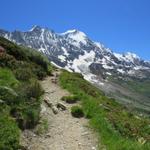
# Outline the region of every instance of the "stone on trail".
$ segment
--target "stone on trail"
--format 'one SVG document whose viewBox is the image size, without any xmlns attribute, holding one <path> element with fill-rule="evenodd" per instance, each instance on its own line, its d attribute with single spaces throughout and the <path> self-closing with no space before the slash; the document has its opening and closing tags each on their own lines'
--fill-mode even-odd
<svg viewBox="0 0 150 150">
<path fill-rule="evenodd" d="M 54 114 L 58 114 L 58 108 L 54 105 L 51 107 Z"/>
<path fill-rule="evenodd" d="M 44 101 L 47 105 L 48 107 L 52 107 L 52 104 L 47 96 L 46 98 L 45 96 Z"/>
<path fill-rule="evenodd" d="M 67 108 L 63 103 L 59 102 L 57 104 L 57 108 L 62 110 L 66 110 Z"/>
</svg>

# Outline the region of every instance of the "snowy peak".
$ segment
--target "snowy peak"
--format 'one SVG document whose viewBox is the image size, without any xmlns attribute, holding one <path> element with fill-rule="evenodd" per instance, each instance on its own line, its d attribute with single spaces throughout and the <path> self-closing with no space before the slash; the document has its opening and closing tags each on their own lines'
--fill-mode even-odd
<svg viewBox="0 0 150 150">
<path fill-rule="evenodd" d="M 64 68 L 70 70 L 77 70 L 81 72 L 87 72 L 95 74 L 103 74 L 105 77 L 105 74 L 114 74 L 121 73 L 125 75 L 130 74 L 134 75 L 134 70 L 140 70 L 145 68 L 150 70 L 150 63 L 142 60 L 135 54 L 129 52 L 125 54 L 114 53 L 108 48 L 107 48 L 101 43 L 90 40 L 86 34 L 80 31 L 75 29 L 66 31 L 67 32 L 59 34 L 51 30 L 36 25 L 32 27 L 32 29 L 26 32 L 16 31 L 18 32 L 8 32 L 0 29 L 0 35 L 18 44 L 30 47 L 31 48 L 36 49 L 47 55 L 51 62 L 55 63 L 56 65 Z"/>
<path fill-rule="evenodd" d="M 114 53 L 114 55 L 118 60 L 128 62 L 137 63 L 141 61 L 142 61 L 140 57 L 133 53 L 129 52 L 128 52 L 124 54 L 122 54 Z"/>
<path fill-rule="evenodd" d="M 80 46 L 81 43 L 85 45 L 87 44 L 87 39 L 88 39 L 85 33 L 82 32 L 78 30 L 74 29 L 73 30 L 69 30 L 64 33 L 60 34 L 69 40 L 71 41 L 69 42 L 73 42 L 74 45 L 79 46 Z"/>
<path fill-rule="evenodd" d="M 82 36 L 86 37 L 86 34 L 76 29 L 72 29 L 74 30 L 69 30 L 63 33 L 60 34 L 62 35 L 66 35 L 67 36 L 80 34 Z"/>
<path fill-rule="evenodd" d="M 133 62 L 135 60 L 140 60 L 140 57 L 133 53 L 129 52 L 128 51 L 125 55 L 124 53 L 124 57 L 128 59 L 128 60 Z"/>
<path fill-rule="evenodd" d="M 38 31 L 42 29 L 40 26 L 36 25 L 35 25 L 28 31 L 33 32 Z"/>
<path fill-rule="evenodd" d="M 74 29 L 73 30 L 69 30 L 63 33 L 61 33 L 61 35 L 65 35 L 72 34 L 76 33 L 78 30 Z"/>
<path fill-rule="evenodd" d="M 101 43 L 93 41 L 84 33 L 76 29 L 67 31 L 64 33 L 59 34 L 47 28 L 43 28 L 39 26 L 34 26 L 31 30 L 24 32 L 19 31 L 15 32 L 9 32 L 4 30 L 0 30 L 0 36 L 7 38 L 7 39 L 16 43 L 22 45 L 32 48 L 41 52 L 46 55 L 51 62 L 53 64 L 60 68 L 62 68 L 72 72 L 72 71 L 81 73 L 85 79 L 89 81 L 99 87 L 109 95 L 119 100 L 121 99 L 120 96 L 125 95 L 122 99 L 123 103 L 125 100 L 129 103 L 131 101 L 130 94 L 128 94 L 128 87 L 123 88 L 127 84 L 120 84 L 129 81 L 135 81 L 136 84 L 137 80 L 139 83 L 143 82 L 144 87 L 149 80 L 150 82 L 150 62 L 140 59 L 136 54 L 128 52 L 124 54 L 115 53 L 108 48 L 107 48 Z M 135 98 L 139 101 L 140 104 L 143 104 L 143 100 L 146 98 L 136 97 L 134 98 L 135 92 L 133 98 L 133 103 L 135 103 Z M 128 85 L 131 87 L 132 84 Z M 144 104 L 145 106 L 148 104 Z"/>
</svg>

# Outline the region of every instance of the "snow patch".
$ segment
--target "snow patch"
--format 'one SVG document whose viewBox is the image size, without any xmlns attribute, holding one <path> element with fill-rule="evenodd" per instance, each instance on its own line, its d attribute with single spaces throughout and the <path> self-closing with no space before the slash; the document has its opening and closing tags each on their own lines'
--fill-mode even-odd
<svg viewBox="0 0 150 150">
<path fill-rule="evenodd" d="M 107 64 L 103 64 L 103 68 L 108 69 L 113 69 L 113 66 L 108 66 Z"/>
<path fill-rule="evenodd" d="M 65 57 L 66 56 L 69 56 L 69 54 L 65 48 L 63 47 L 61 47 L 64 52 Z"/>
<path fill-rule="evenodd" d="M 117 71 L 123 74 L 124 73 L 126 72 L 122 69 L 117 69 Z"/>
<path fill-rule="evenodd" d="M 74 59 L 72 63 L 73 63 L 72 68 L 73 68 L 75 72 L 79 72 L 79 73 L 83 71 L 83 73 L 85 73 L 89 72 L 89 66 L 92 62 L 93 63 L 95 56 L 95 52 L 94 51 L 90 51 L 88 54 L 85 50 L 84 55 L 79 55 L 79 58 L 78 59 Z"/>
<path fill-rule="evenodd" d="M 69 30 L 63 33 L 60 34 L 63 35 L 64 35 L 76 32 L 78 30 L 74 29 L 73 30 Z"/>
<path fill-rule="evenodd" d="M 80 31 L 73 29 L 75 30 L 70 30 L 66 32 L 61 34 L 61 35 L 65 36 L 69 39 L 73 40 L 74 41 L 69 41 L 76 46 L 78 46 L 79 48 L 80 44 L 81 43 L 82 43 L 86 45 L 87 43 L 86 38 L 87 40 L 87 38 L 86 34 Z"/>
<path fill-rule="evenodd" d="M 55 63 L 51 61 L 51 64 L 61 69 L 63 68 L 59 66 Z"/>
<path fill-rule="evenodd" d="M 62 62 L 66 61 L 66 57 L 62 55 L 59 55 L 58 57 L 61 61 Z"/>
<path fill-rule="evenodd" d="M 113 75 L 111 73 L 107 72 L 105 73 L 108 75 Z"/>
</svg>

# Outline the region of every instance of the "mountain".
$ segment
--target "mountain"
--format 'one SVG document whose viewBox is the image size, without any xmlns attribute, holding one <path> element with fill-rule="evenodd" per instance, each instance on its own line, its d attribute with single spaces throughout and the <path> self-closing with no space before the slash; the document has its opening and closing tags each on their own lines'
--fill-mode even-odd
<svg viewBox="0 0 150 150">
<path fill-rule="evenodd" d="M 98 42 L 93 41 L 84 33 L 80 31 L 76 30 L 70 30 L 64 33 L 56 33 L 52 30 L 38 26 L 34 26 L 30 31 L 24 32 L 19 31 L 9 32 L 4 30 L 0 30 L 0 36 L 7 38 L 7 39 L 16 43 L 22 45 L 35 49 L 45 54 L 49 59 L 52 63 L 61 68 L 80 73 L 89 81 L 104 91 L 106 95 L 115 98 L 119 102 L 126 104 L 127 106 L 134 107 L 143 111 L 149 112 L 150 104 L 150 62 L 142 59 L 135 54 L 128 52 L 124 54 L 119 54 L 113 52 L 102 44 Z"/>
</svg>

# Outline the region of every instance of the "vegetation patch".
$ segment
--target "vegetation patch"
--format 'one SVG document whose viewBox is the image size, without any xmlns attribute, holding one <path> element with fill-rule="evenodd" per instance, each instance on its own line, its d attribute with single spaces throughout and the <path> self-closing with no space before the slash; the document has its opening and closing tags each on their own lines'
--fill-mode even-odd
<svg viewBox="0 0 150 150">
<path fill-rule="evenodd" d="M 72 116 L 79 118 L 84 116 L 84 114 L 83 109 L 79 106 L 72 106 L 71 108 L 71 112 Z"/>
<path fill-rule="evenodd" d="M 67 103 L 72 104 L 77 102 L 78 100 L 79 102 L 79 97 L 75 95 L 71 96 L 63 96 L 62 99 L 64 101 Z"/>
<path fill-rule="evenodd" d="M 1 112 L 0 113 L 1 113 L 0 118 L 0 149 L 3 150 L 14 150 L 18 149 L 19 145 L 20 132 L 18 127 L 14 119 L 10 117 L 11 116 L 5 114 Z"/>
<path fill-rule="evenodd" d="M 41 101 L 41 97 L 44 92 L 40 85 L 38 79 L 42 79 L 52 72 L 52 67 L 48 60 L 39 53 L 34 50 L 17 45 L 1 37 L 0 38 L 0 45 L 6 50 L 0 54 L 0 149 L 5 150 L 14 150 L 19 149 L 19 136 L 20 130 L 29 129 L 35 127 L 39 121 L 40 107 Z"/>
<path fill-rule="evenodd" d="M 45 119 L 41 120 L 41 121 L 37 126 L 35 131 L 37 135 L 41 135 L 47 132 L 48 128 L 48 120 L 46 119 Z"/>
<path fill-rule="evenodd" d="M 107 98 L 100 90 L 93 86 L 88 82 L 83 79 L 83 77 L 75 73 L 70 73 L 64 70 L 60 76 L 60 83 L 62 87 L 66 89 L 73 94 L 78 96 L 80 99 L 84 113 L 87 118 L 90 118 L 90 123 L 91 127 L 95 129 L 99 134 L 100 138 L 100 142 L 101 142 L 105 145 L 108 150 L 146 150 L 150 149 L 150 134 L 149 132 L 150 128 L 149 123 L 150 125 L 150 120 L 147 118 L 143 116 L 143 117 L 138 116 L 138 114 L 135 114 L 131 112 L 126 108 L 120 104 L 119 104 L 113 99 Z M 145 142 L 140 142 L 141 140 L 141 139 Z"/>
</svg>

